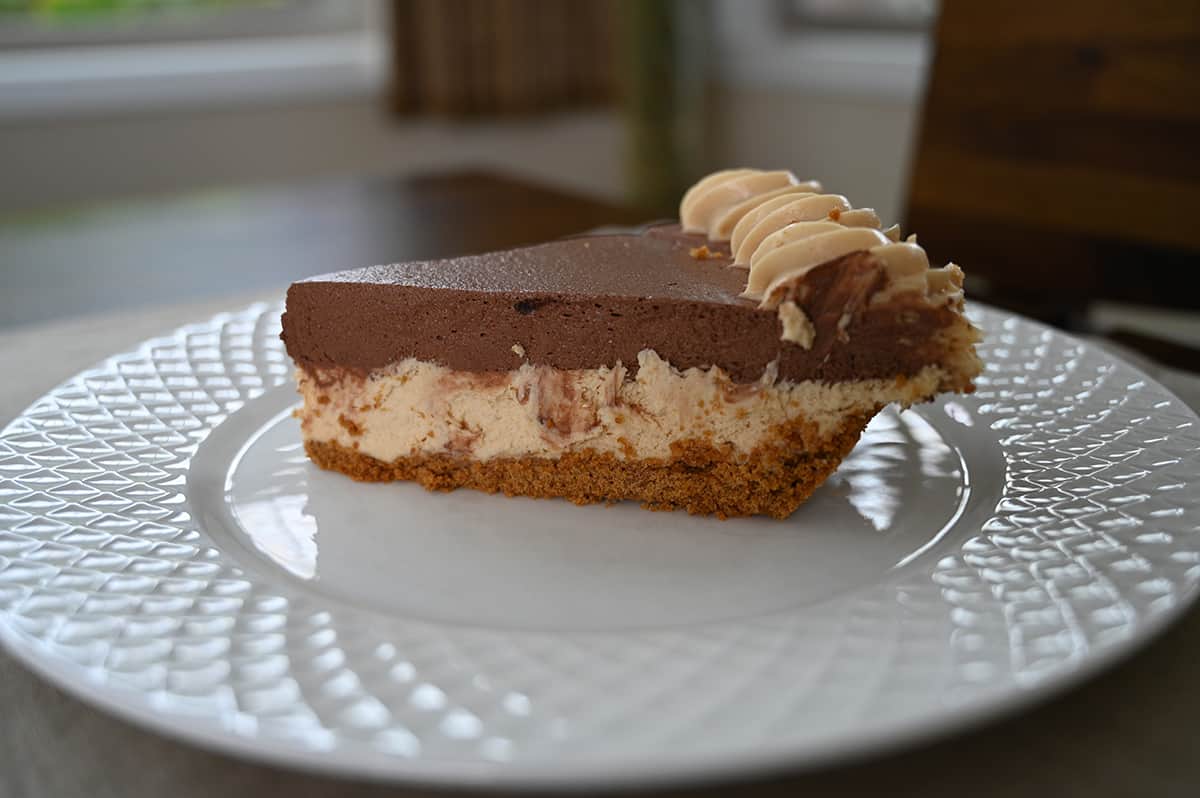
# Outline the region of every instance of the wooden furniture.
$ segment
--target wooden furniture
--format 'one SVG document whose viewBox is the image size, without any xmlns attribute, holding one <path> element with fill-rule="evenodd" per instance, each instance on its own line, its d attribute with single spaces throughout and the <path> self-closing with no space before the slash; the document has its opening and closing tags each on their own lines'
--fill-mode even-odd
<svg viewBox="0 0 1200 798">
<path fill-rule="evenodd" d="M 1200 238 L 1196 230 L 1200 207 L 1200 6 L 1191 0 L 1153 0 L 1143 3 L 1083 0 L 1043 3 L 944 0 L 912 179 L 906 230 L 915 230 L 935 261 L 955 259 L 967 268 L 971 295 L 1069 325 L 1089 300 L 1098 298 L 1200 308 Z"/>
</svg>

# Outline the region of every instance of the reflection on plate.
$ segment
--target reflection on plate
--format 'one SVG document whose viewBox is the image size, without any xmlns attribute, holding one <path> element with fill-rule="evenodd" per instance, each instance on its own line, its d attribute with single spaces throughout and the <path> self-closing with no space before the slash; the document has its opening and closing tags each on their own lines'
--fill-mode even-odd
<svg viewBox="0 0 1200 798">
<path fill-rule="evenodd" d="M 198 468 L 225 469 L 222 496 L 193 497 L 207 506 L 226 505 L 231 534 L 295 577 L 313 582 L 314 589 L 349 602 L 409 617 L 504 627 L 551 629 L 616 629 L 703 622 L 773 612 L 816 601 L 870 583 L 932 549 L 963 512 L 970 494 L 967 462 L 920 413 L 888 410 L 876 417 L 842 467 L 800 512 L 784 523 L 763 519 L 718 520 L 679 513 L 647 513 L 633 505 L 576 507 L 566 502 L 486 496 L 464 491 L 451 494 L 429 493 L 411 484 L 363 484 L 317 469 L 305 456 L 290 408 L 294 394 L 285 386 L 246 410 L 210 439 L 197 459 Z"/>
</svg>

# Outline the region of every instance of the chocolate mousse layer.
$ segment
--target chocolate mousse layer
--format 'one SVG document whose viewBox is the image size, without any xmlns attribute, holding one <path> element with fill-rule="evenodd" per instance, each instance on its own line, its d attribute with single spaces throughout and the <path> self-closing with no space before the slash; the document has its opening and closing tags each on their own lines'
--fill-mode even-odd
<svg viewBox="0 0 1200 798">
<path fill-rule="evenodd" d="M 649 348 L 677 368 L 720 366 L 735 382 L 756 382 L 774 360 L 783 379 L 833 382 L 912 375 L 942 358 L 941 343 L 929 333 L 954 323 L 954 309 L 930 306 L 920 296 L 900 294 L 872 305 L 870 299 L 888 285 L 887 271 L 877 257 L 859 251 L 817 267 L 806 276 L 804 295 L 794 298 L 816 330 L 811 349 L 783 339 L 778 313 L 739 296 L 746 286 L 746 271 L 732 267 L 728 249 L 708 243 L 703 235 L 683 234 L 677 225 L 663 225 L 639 234 L 582 237 L 484 255 L 373 267 L 318 276 L 290 286 L 282 334 L 289 354 L 302 368 L 344 368 L 359 374 L 410 357 L 458 370 L 477 372 L 510 371 L 525 362 L 565 369 L 588 369 L 620 363 L 636 372 L 639 351 Z"/>
</svg>

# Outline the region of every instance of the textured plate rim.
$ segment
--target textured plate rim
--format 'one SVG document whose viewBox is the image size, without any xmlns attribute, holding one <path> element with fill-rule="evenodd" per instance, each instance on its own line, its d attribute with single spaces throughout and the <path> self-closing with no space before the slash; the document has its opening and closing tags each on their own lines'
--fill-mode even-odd
<svg viewBox="0 0 1200 798">
<path fill-rule="evenodd" d="M 937 742 L 957 733 L 969 733 L 1064 695 L 1122 663 L 1154 641 L 1195 604 L 1199 590 L 1195 589 L 1180 603 L 1143 621 L 1138 634 L 1113 644 L 1075 668 L 1019 692 L 997 692 L 984 699 L 919 720 L 894 722 L 875 727 L 868 736 L 850 732 L 801 749 L 784 744 L 726 757 L 716 755 L 699 761 L 695 757 L 663 755 L 641 758 L 574 760 L 567 768 L 549 768 L 543 764 L 458 762 L 387 759 L 344 752 L 330 760 L 270 738 L 247 738 L 230 733 L 209 719 L 190 719 L 190 723 L 154 711 L 143 692 L 120 686 L 91 688 L 84 666 L 57 661 L 62 667 L 48 664 L 24 638 L 0 622 L 0 641 L 6 651 L 35 674 L 82 703 L 147 732 L 253 764 L 283 767 L 308 774 L 385 784 L 492 790 L 578 791 L 596 789 L 638 790 L 646 788 L 695 787 L 775 776 L 796 775 L 819 768 L 844 765 Z"/>
</svg>

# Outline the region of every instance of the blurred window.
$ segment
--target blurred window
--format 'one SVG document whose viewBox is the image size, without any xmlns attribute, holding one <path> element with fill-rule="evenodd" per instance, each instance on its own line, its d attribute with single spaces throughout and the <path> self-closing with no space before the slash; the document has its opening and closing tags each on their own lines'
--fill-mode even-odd
<svg viewBox="0 0 1200 798">
<path fill-rule="evenodd" d="M 78 112 L 161 109 L 168 107 L 256 102 L 262 99 L 337 97 L 376 95 L 384 85 L 386 44 L 380 20 L 381 0 L 65 0 L 0 0 L 0 118 L 70 114 Z"/>
<path fill-rule="evenodd" d="M 364 23 L 364 11 L 369 4 L 336 0 L 0 0 L 0 47 L 45 47 L 77 45 L 124 44 L 178 40 L 224 39 L 236 37 L 286 36 L 343 33 L 361 29 Z"/>
</svg>

